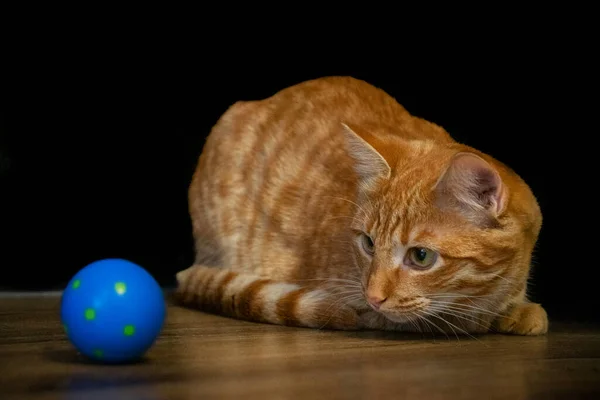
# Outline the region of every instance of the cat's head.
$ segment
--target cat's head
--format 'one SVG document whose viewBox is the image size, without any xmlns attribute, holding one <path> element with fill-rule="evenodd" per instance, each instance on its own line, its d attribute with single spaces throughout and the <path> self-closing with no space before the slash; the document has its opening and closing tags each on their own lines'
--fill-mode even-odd
<svg viewBox="0 0 600 400">
<path fill-rule="evenodd" d="M 453 315 L 454 321 L 489 326 L 494 316 L 515 301 L 523 301 L 529 272 L 531 255 L 541 227 L 541 213 L 535 198 L 526 184 L 511 170 L 488 156 L 466 146 L 449 142 L 410 141 L 394 136 L 376 137 L 344 125 L 345 139 L 359 179 L 358 207 L 351 227 L 355 238 L 353 245 L 356 262 L 362 273 L 362 284 L 365 302 L 392 321 L 405 322 L 427 319 L 434 324 L 440 323 L 434 316 Z"/>
</svg>

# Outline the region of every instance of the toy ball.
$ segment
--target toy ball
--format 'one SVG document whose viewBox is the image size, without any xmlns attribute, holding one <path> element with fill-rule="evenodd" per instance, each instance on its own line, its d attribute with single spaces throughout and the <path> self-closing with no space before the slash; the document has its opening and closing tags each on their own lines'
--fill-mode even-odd
<svg viewBox="0 0 600 400">
<path fill-rule="evenodd" d="M 79 352 L 92 360 L 107 363 L 120 363 L 134 361 L 141 358 L 153 344 L 160 334 L 166 315 L 166 306 L 163 292 L 157 282 L 146 270 L 134 263 L 121 259 L 104 259 L 85 266 L 72 277 L 62 295 L 61 304 L 61 320 L 69 340 Z"/>
</svg>

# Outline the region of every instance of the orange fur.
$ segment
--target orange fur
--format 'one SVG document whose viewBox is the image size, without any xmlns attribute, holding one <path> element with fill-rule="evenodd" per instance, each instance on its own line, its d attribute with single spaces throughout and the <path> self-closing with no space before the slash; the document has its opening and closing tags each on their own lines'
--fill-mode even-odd
<svg viewBox="0 0 600 400">
<path fill-rule="evenodd" d="M 261 101 L 237 102 L 222 115 L 208 137 L 189 189 L 189 206 L 196 246 L 196 264 L 177 274 L 177 296 L 184 305 L 251 321 L 318 328 L 355 329 L 426 330 L 461 333 L 496 331 L 518 334 L 541 334 L 547 331 L 547 315 L 541 306 L 527 302 L 526 289 L 532 253 L 543 221 L 536 199 L 524 181 L 507 166 L 480 151 L 454 141 L 442 127 L 411 115 L 387 93 L 365 82 L 347 77 L 328 77 L 297 84 Z"/>
</svg>

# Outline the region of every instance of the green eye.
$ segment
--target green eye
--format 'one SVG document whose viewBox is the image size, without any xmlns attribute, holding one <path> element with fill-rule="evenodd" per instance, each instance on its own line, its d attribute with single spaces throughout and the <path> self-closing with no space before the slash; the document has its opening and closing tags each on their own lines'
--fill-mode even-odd
<svg viewBox="0 0 600 400">
<path fill-rule="evenodd" d="M 432 266 L 436 262 L 437 258 L 437 253 L 432 250 L 426 248 L 420 247 L 415 247 L 408 250 L 408 259 L 409 263 L 419 268 L 428 268 Z"/>
<path fill-rule="evenodd" d="M 374 253 L 374 243 L 371 237 L 364 233 L 361 236 L 361 243 L 364 251 L 368 254 L 372 256 Z"/>
</svg>

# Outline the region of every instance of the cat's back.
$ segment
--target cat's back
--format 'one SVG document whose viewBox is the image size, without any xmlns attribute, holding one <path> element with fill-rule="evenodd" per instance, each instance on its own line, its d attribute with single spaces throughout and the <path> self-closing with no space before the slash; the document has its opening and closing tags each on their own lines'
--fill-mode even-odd
<svg viewBox="0 0 600 400">
<path fill-rule="evenodd" d="M 444 129 L 430 122 L 412 115 L 387 92 L 363 80 L 345 76 L 331 76 L 305 81 L 283 89 L 266 99 L 236 102 L 221 117 L 216 128 L 222 125 L 223 129 L 213 129 L 210 135 L 211 141 L 225 141 L 243 147 L 252 139 L 272 139 L 288 140 L 293 136 L 301 134 L 304 141 L 317 140 L 320 135 L 333 136 L 338 132 L 342 123 L 360 127 L 376 135 L 399 135 L 406 139 L 424 139 L 440 141 L 450 141 L 450 137 Z"/>
</svg>

